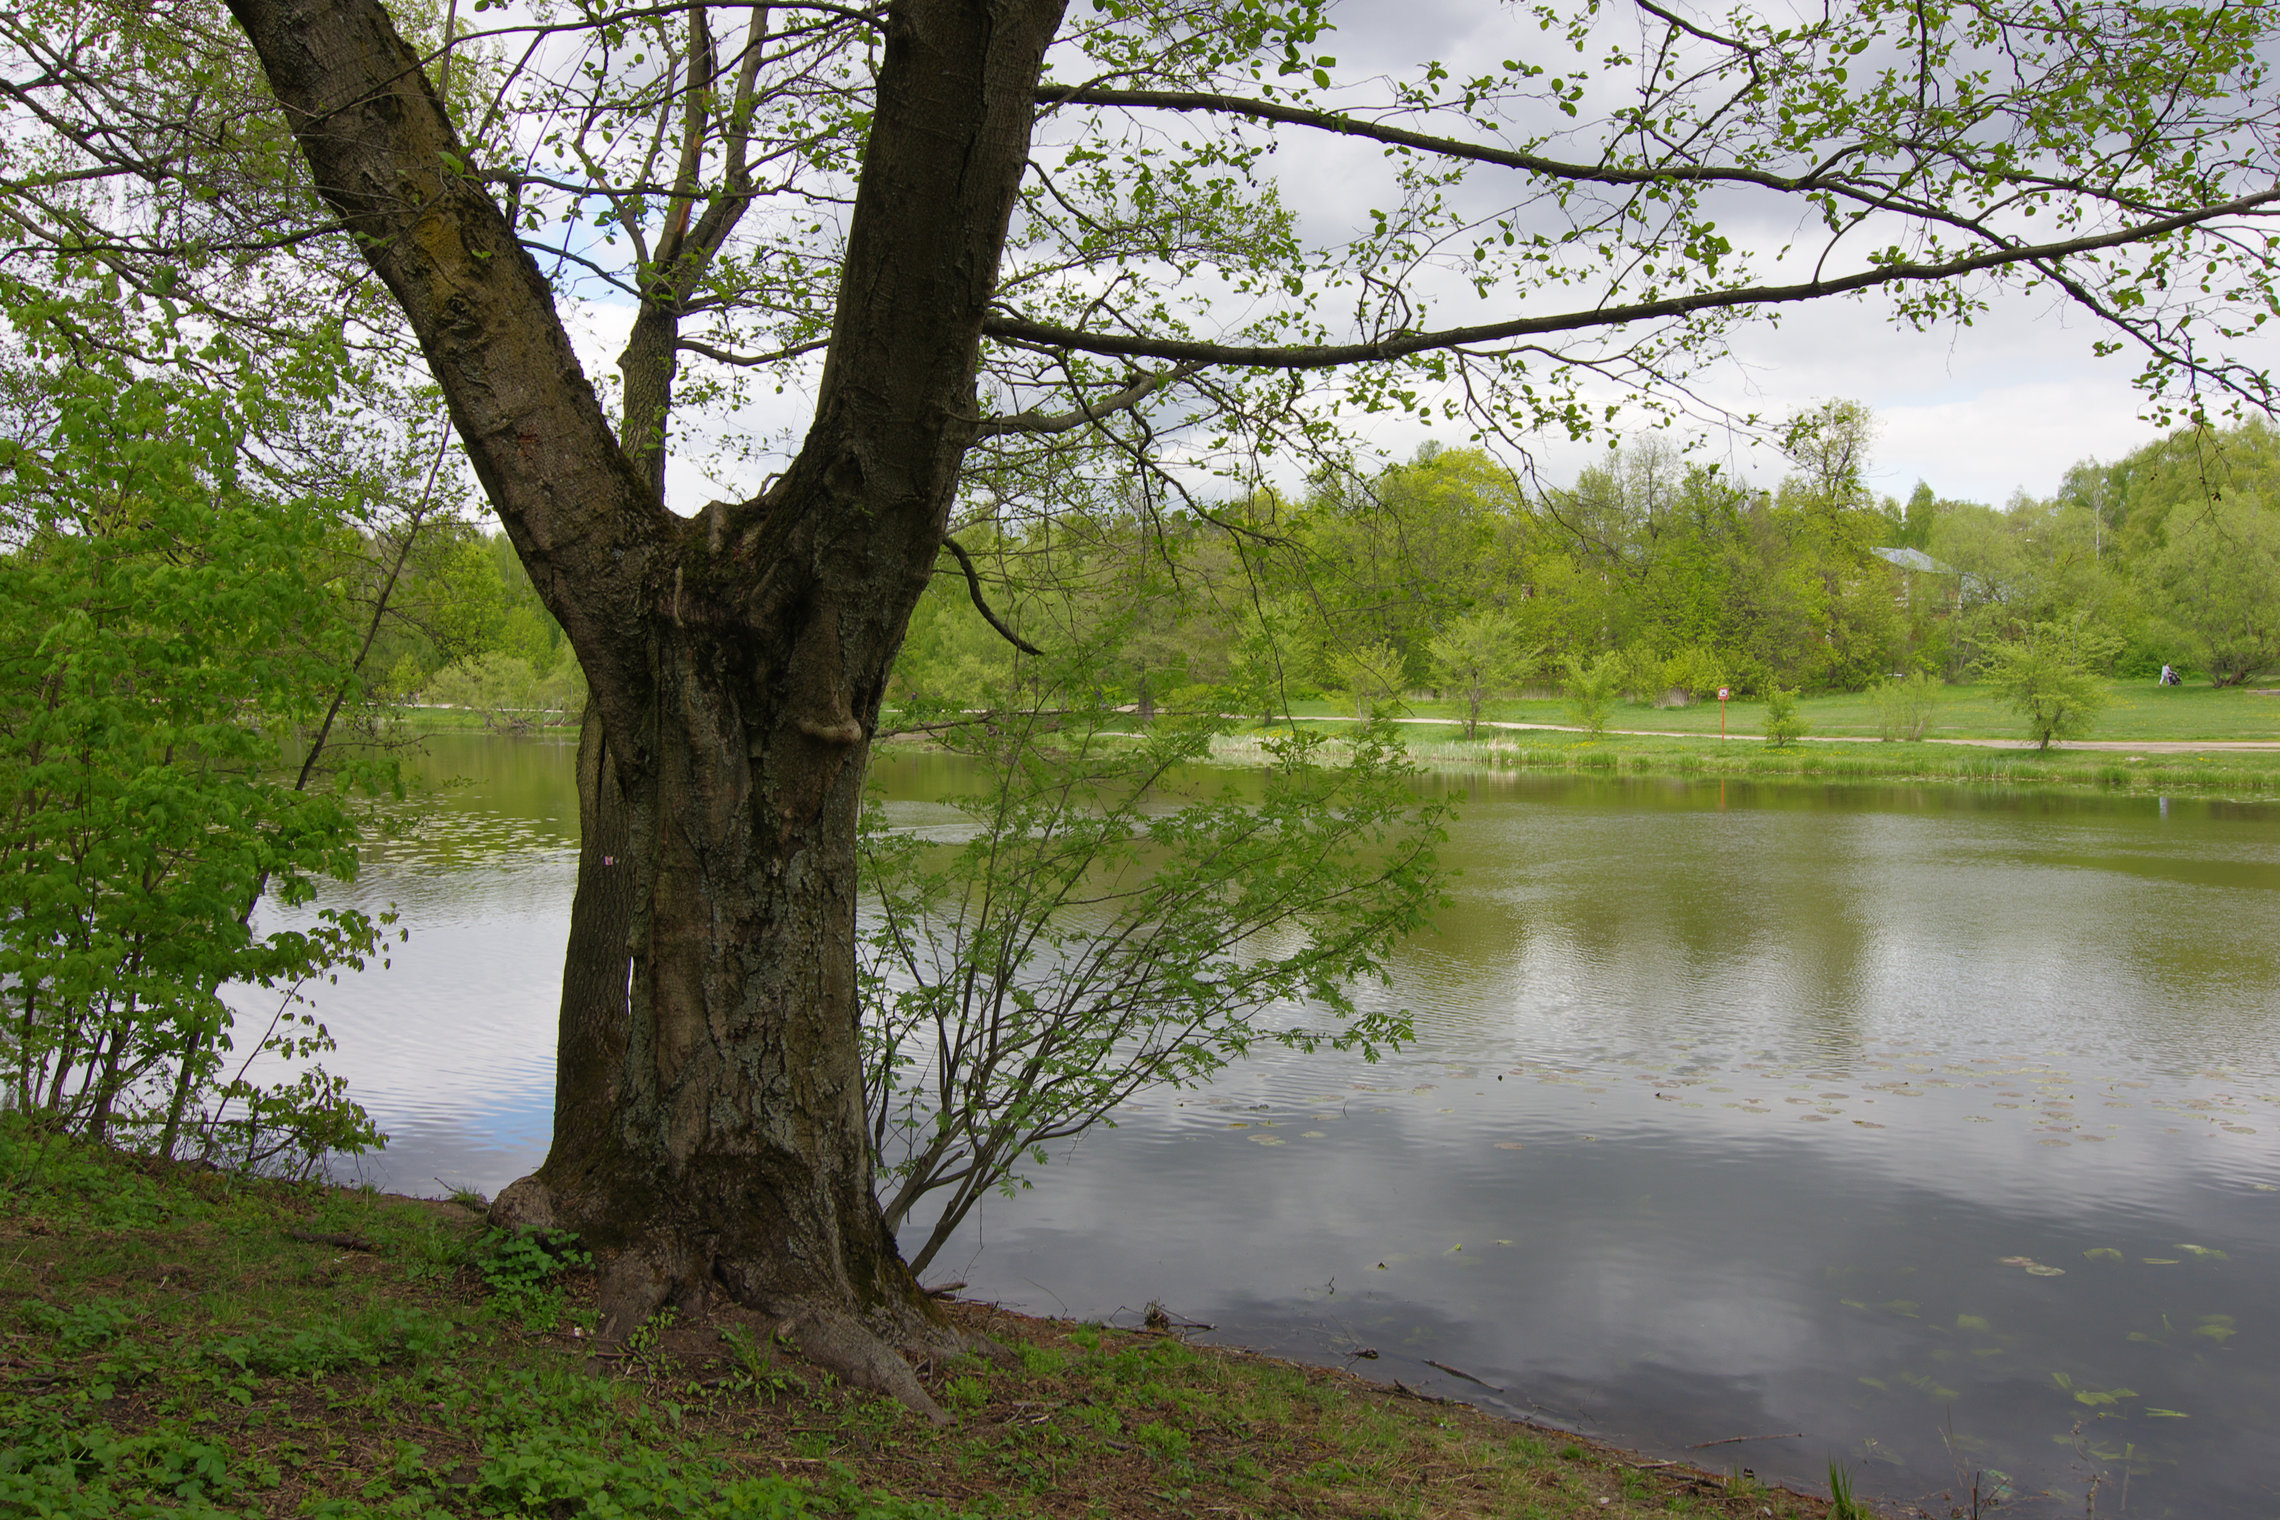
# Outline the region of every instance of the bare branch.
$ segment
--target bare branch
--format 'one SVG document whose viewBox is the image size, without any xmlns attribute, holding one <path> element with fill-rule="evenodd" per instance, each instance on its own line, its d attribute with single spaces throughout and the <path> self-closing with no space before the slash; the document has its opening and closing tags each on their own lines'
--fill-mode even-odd
<svg viewBox="0 0 2280 1520">
<path fill-rule="evenodd" d="M 1267 369 L 1321 369 L 1494 344 L 1523 336 L 1613 328 L 1632 323 L 1731 309 L 1795 303 L 1888 286 L 1945 281 L 1973 273 L 2051 263 L 2084 253 L 2148 242 L 2171 233 L 2236 216 L 2267 215 L 2280 200 L 2280 187 L 2102 233 L 2050 243 L 2004 246 L 1939 262 L 1884 264 L 1849 275 L 1782 286 L 1746 286 L 1469 327 L 1393 336 L 1368 342 L 1337 345 L 1251 346 L 1117 334 L 1089 333 L 1006 314 L 994 315 L 984 323 L 989 336 L 1042 345 L 1056 345 L 1098 354 Z"/>
<path fill-rule="evenodd" d="M 1131 410 L 1155 392 L 1193 376 L 1201 365 L 1185 364 L 1147 375 L 1109 396 L 1067 412 L 1050 415 L 1032 411 L 1005 418 L 984 421 L 977 430 L 977 437 L 986 438 L 1010 434 L 1055 435 L 1069 432 L 1115 414 Z"/>
<path fill-rule="evenodd" d="M 1030 655 L 1042 657 L 1044 652 L 1018 635 L 993 611 L 986 601 L 975 566 L 969 554 L 955 539 L 945 536 L 941 545 L 950 551 L 964 571 L 973 605 L 997 632 L 1018 649 Z"/>
</svg>

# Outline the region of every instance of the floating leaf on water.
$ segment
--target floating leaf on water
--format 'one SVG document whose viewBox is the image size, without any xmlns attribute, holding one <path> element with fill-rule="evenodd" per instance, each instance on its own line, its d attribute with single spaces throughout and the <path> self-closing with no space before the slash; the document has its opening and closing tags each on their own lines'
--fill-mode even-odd
<svg viewBox="0 0 2280 1520">
<path fill-rule="evenodd" d="M 2082 1253 L 2087 1259 L 2119 1262 L 2123 1260 L 2123 1253 L 2114 1248 L 2092 1248 Z"/>
<path fill-rule="evenodd" d="M 2192 1333 L 2196 1336 L 2210 1339 L 2221 1344 L 2236 1333 L 2236 1323 L 2231 1316 L 2215 1314 L 2203 1316 L 2201 1322 Z"/>
<path fill-rule="evenodd" d="M 1828 1116 L 1816 1113 L 1799 1115 L 1801 1122 L 1828 1123 Z"/>
<path fill-rule="evenodd" d="M 1881 1380 L 1861 1375 L 1857 1380 L 1863 1384 L 1877 1389 L 1881 1391 L 1889 1391 L 1888 1385 Z"/>
<path fill-rule="evenodd" d="M 1286 1142 L 1280 1137 L 1262 1134 L 1254 1134 L 1246 1137 L 1250 1142 L 1268 1146 L 1279 1146 Z"/>
<path fill-rule="evenodd" d="M 1911 1372 L 1898 1373 L 1899 1381 L 1944 1403 L 1951 1403 L 1960 1396 L 1959 1391 L 1943 1386 L 1929 1376 Z"/>
<path fill-rule="evenodd" d="M 1454 1254 L 1461 1253 L 1463 1249 L 1461 1243 L 1452 1245 L 1444 1254 Z"/>
<path fill-rule="evenodd" d="M 2064 1269 L 2046 1265 L 2024 1256 L 2014 1256 L 2000 1259 L 2000 1264 L 2022 1268 L 2030 1275 L 2041 1276 L 2051 1276 L 2064 1275 Z"/>
<path fill-rule="evenodd" d="M 1856 1119 L 1853 1121 L 1856 1126 L 1873 1129 L 1881 1129 L 1887 1127 L 1882 1124 L 1870 1121 Z"/>
<path fill-rule="evenodd" d="M 2181 1250 L 2200 1260 L 2230 1260 L 2225 1251 L 2189 1243 L 2177 1243 L 2174 1248 Z"/>
<path fill-rule="evenodd" d="M 2163 1408 L 2147 1407 L 2140 1411 L 2146 1416 L 2156 1418 L 2183 1419 L 2191 1417 L 2184 1412 Z"/>
<path fill-rule="evenodd" d="M 2250 1186 L 2257 1191 L 2271 1193 L 2280 1192 L 2280 1186 L 2261 1183 L 2255 1183 Z"/>
<path fill-rule="evenodd" d="M 2094 1407 L 2107 1407 L 2118 1405 L 2121 1401 L 2138 1397 L 2133 1390 L 2124 1387 L 2106 1391 L 2086 1389 L 2072 1391 L 2075 1402 Z"/>
<path fill-rule="evenodd" d="M 1252 1127 L 1248 1121 L 1237 1121 L 1226 1124 L 1226 1127 L 1236 1129 L 1244 1129 Z"/>
<path fill-rule="evenodd" d="M 1510 1150 L 1515 1151 L 1524 1149 L 1525 1145 L 1521 1142 L 1495 1142 L 1495 1148 L 1502 1150 Z"/>
<path fill-rule="evenodd" d="M 2146 1257 L 2140 1259 L 2144 1264 L 2155 1265 L 2174 1265 L 2181 1264 L 2180 1259 L 2170 1259 Z"/>
<path fill-rule="evenodd" d="M 1959 1330 L 1978 1332 L 1986 1332 L 1992 1329 L 1990 1322 L 1984 1317 L 1960 1313 L 1956 1318 L 1955 1326 Z"/>
<path fill-rule="evenodd" d="M 1499 1246 L 1512 1246 L 1516 1243 L 1512 1240 L 1500 1239 L 1494 1242 Z"/>
<path fill-rule="evenodd" d="M 1301 1138 L 1326 1138 L 1326 1132 L 1317 1130 L 1315 1131 L 1306 1131 L 1301 1134 Z"/>
</svg>

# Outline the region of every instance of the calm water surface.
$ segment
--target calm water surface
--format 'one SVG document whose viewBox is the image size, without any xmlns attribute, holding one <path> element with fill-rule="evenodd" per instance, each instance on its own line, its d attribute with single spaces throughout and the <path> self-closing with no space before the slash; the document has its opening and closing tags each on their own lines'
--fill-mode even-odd
<svg viewBox="0 0 2280 1520">
<path fill-rule="evenodd" d="M 1217 1337 L 1328 1362 L 1369 1348 L 1360 1370 L 1664 1454 L 1811 1484 L 1841 1457 L 1870 1493 L 1946 1511 L 1975 1471 L 2020 1514 L 2096 1514 L 2211 1517 L 2280 1515 L 2280 810 L 2203 802 L 2032 796 L 1922 787 L 1834 788 L 1487 777 L 1432 780 L 1465 800 L 1446 857 L 1464 872 L 1437 934 L 1410 946 L 1384 999 L 1416 1013 L 1417 1043 L 1382 1062 L 1274 1051 L 1203 1090 L 1151 1099 L 1033 1174 L 1034 1190 L 986 1204 L 930 1274 L 1030 1311 L 1132 1320 L 1150 1300 L 1218 1327 Z M 382 848 L 345 899 L 398 907 L 414 933 L 390 969 L 343 981 L 324 1004 L 344 1071 L 393 1139 L 360 1173 L 401 1190 L 501 1186 L 542 1158 L 551 1119 L 553 1009 L 574 870 L 576 812 L 568 746 L 455 736 L 431 743 L 430 773 L 465 778 L 414 837 Z M 903 757 L 880 764 L 894 814 L 912 827 L 943 823 L 947 761 Z"/>
</svg>

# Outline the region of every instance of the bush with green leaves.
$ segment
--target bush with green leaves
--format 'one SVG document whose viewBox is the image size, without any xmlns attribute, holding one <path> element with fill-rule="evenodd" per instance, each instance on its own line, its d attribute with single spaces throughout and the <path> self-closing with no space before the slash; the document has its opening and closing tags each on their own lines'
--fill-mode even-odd
<svg viewBox="0 0 2280 1520">
<path fill-rule="evenodd" d="M 1498 692 L 1519 685 L 1534 673 L 1541 648 L 1522 649 L 1519 625 L 1509 613 L 1491 609 L 1454 619 L 1431 640 L 1429 648 L 1439 676 L 1466 703 L 1466 738 L 1475 737 L 1484 700 Z"/>
<path fill-rule="evenodd" d="M 486 727 L 518 732 L 534 727 L 575 722 L 586 704 L 586 682 L 577 661 L 566 652 L 542 673 L 528 659 L 497 651 L 464 657 L 440 669 L 427 683 L 423 695 L 432 702 L 458 707 L 480 715 Z"/>
<path fill-rule="evenodd" d="M 1919 741 L 1923 739 L 1942 697 L 1940 683 L 1928 674 L 1920 671 L 1908 676 L 1890 678 L 1870 692 L 1870 703 L 1883 741 Z"/>
<path fill-rule="evenodd" d="M 1021 1186 L 1016 1167 L 1099 1122 L 1138 1090 L 1201 1081 L 1261 1039 L 1375 1051 L 1409 1036 L 1405 1014 L 1357 1006 L 1353 985 L 1382 976 L 1400 938 L 1423 927 L 1442 898 L 1435 853 L 1446 809 L 1412 796 L 1410 766 L 1384 726 L 1334 741 L 1314 732 L 1267 739 L 1268 769 L 1240 779 L 1201 767 L 1220 721 L 1163 721 L 1129 732 L 1112 711 L 1047 700 L 953 727 L 947 742 L 973 766 L 975 789 L 952 799 L 967 836 L 955 844 L 891 828 L 878 806 L 868 811 L 860 839 L 866 888 L 861 935 L 867 1105 L 887 1221 L 897 1228 L 939 1193 L 933 1225 L 911 1264 L 922 1270 L 987 1192 Z M 1054 690 L 1084 691 L 1081 672 Z"/>
<path fill-rule="evenodd" d="M 1626 668 L 1623 657 L 1613 652 L 1603 652 L 1588 664 L 1572 655 L 1563 661 L 1567 679 L 1569 713 L 1574 722 L 1595 734 L 1604 732 Z"/>
<path fill-rule="evenodd" d="M 2238 685 L 2265 670 L 2280 668 L 2280 508 L 2248 496 L 2229 497 L 2172 511 L 2167 545 L 2148 563 L 2146 577 L 2163 618 L 2181 633 L 2196 662 L 2217 686 Z"/>
<path fill-rule="evenodd" d="M 2054 741 L 2081 737 L 2090 732 L 2108 697 L 2098 673 L 2118 649 L 2119 639 L 2080 616 L 2070 620 L 2038 622 L 2023 637 L 1993 642 L 1982 662 L 1982 674 L 1997 700 L 2024 718 L 2029 739 L 2046 752 Z"/>
<path fill-rule="evenodd" d="M 380 1139 L 368 1120 L 321 1071 L 267 1087 L 246 1077 L 250 1054 L 306 1059 L 330 1043 L 297 996 L 304 983 L 378 951 L 386 917 L 324 908 L 295 928 L 256 934 L 248 922 L 263 893 L 289 908 L 310 902 L 319 878 L 353 876 L 362 814 L 343 785 L 309 786 L 321 736 L 356 690 L 359 630 L 330 575 L 355 532 L 352 503 L 294 495 L 259 479 L 248 464 L 256 422 L 322 395 L 330 372 L 315 364 L 306 395 L 277 398 L 251 377 L 227 391 L 207 378 L 232 366 L 227 347 L 208 349 L 197 368 L 131 368 L 55 338 L 57 311 L 17 285 L 0 292 L 22 345 L 11 357 L 0 485 L 0 1018 L 0 1076 L 9 1106 L 72 1133 L 171 1152 L 193 1130 L 199 1151 L 244 1165 L 307 1168 L 324 1150 L 363 1150 Z M 250 1048 L 232 1048 L 229 985 L 268 989 L 278 1013 Z"/>
<path fill-rule="evenodd" d="M 475 1250 L 475 1267 L 501 1308 L 535 1328 L 548 1329 L 558 1320 L 561 1306 L 560 1275 L 591 1265 L 591 1255 L 581 1247 L 575 1234 L 537 1229 L 492 1230 L 486 1233 Z"/>
<path fill-rule="evenodd" d="M 1799 713 L 1796 691 L 1774 686 L 1766 693 L 1765 738 L 1769 745 L 1776 748 L 1787 747 L 1808 732 L 1808 726 Z"/>
<path fill-rule="evenodd" d="M 1407 686 L 1406 660 L 1400 649 L 1388 641 L 1367 642 L 1335 658 L 1333 663 L 1353 705 L 1357 721 L 1367 724 L 1375 719 L 1396 716 L 1402 708 L 1401 697 Z"/>
</svg>

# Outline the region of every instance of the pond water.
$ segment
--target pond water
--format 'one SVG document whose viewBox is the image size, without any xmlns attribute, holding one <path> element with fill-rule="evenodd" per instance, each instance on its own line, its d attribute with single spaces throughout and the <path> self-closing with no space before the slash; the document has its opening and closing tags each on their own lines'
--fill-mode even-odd
<svg viewBox="0 0 2280 1520">
<path fill-rule="evenodd" d="M 1945 1513 L 1978 1481 L 2016 1513 L 2106 1513 L 2208 1517 L 2280 1510 L 2271 1436 L 2280 1404 L 2280 810 L 2205 801 L 1477 775 L 1425 781 L 1464 800 L 1445 858 L 1463 871 L 1436 933 L 1407 947 L 1385 999 L 1415 1012 L 1417 1042 L 1383 1061 L 1272 1050 L 1199 1091 L 1151 1097 L 1032 1174 L 1032 1190 L 986 1203 L 928 1274 L 1019 1308 L 1133 1322 L 1152 1299 L 1234 1341 L 1359 1370 L 1665 1455 L 1812 1485 L 1841 1458 L 1868 1494 Z M 454 736 L 430 743 L 429 773 L 463 778 L 414 837 L 380 848 L 345 900 L 398 907 L 413 935 L 387 970 L 344 979 L 323 998 L 342 1071 L 393 1138 L 358 1174 L 403 1191 L 500 1187 L 542 1158 L 551 1119 L 552 1015 L 574 869 L 576 810 L 566 745 Z M 880 762 L 893 813 L 914 825 L 938 818 L 947 762 L 905 757 Z"/>
</svg>

